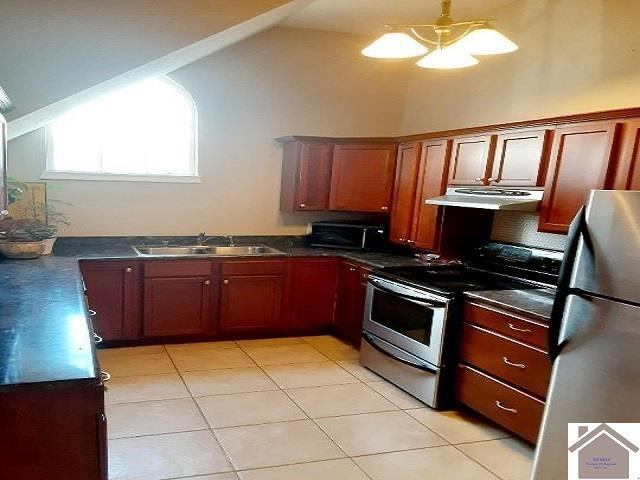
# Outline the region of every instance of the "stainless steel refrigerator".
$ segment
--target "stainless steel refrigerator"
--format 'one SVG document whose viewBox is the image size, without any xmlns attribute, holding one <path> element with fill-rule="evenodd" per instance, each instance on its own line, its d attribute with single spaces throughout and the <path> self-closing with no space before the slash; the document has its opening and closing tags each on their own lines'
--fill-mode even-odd
<svg viewBox="0 0 640 480">
<path fill-rule="evenodd" d="M 536 452 L 532 480 L 559 480 L 567 478 L 568 462 L 568 423 L 640 422 L 640 191 L 613 191 L 597 190 L 591 192 L 588 203 L 573 221 L 570 230 L 550 325 L 550 356 L 554 362 L 551 382 Z"/>
</svg>

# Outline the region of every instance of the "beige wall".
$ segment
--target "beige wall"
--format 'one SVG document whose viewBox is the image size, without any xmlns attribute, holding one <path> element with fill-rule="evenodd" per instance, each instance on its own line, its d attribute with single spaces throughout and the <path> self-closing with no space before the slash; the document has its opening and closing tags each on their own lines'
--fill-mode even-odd
<svg viewBox="0 0 640 480">
<path fill-rule="evenodd" d="M 402 131 L 407 134 L 437 130 L 530 119 L 640 105 L 640 5 L 638 1 L 620 0 L 515 0 L 507 6 L 486 16 L 496 18 L 495 25 L 519 44 L 521 50 L 508 55 L 480 58 L 480 64 L 468 69 L 437 72 L 412 67 Z"/>
<path fill-rule="evenodd" d="M 278 209 L 280 182 L 281 149 L 273 138 L 291 134 L 347 136 L 387 135 L 395 132 L 401 122 L 405 88 L 403 67 L 354 55 L 367 41 L 353 35 L 286 28 L 277 28 L 262 33 L 175 72 L 170 76 L 184 86 L 194 97 L 199 111 L 199 159 L 202 184 L 188 184 L 72 181 L 51 182 L 50 197 L 72 203 L 74 207 L 64 208 L 74 225 L 62 232 L 67 235 L 170 235 L 193 234 L 203 230 L 210 234 L 302 234 L 309 220 L 336 216 L 325 214 L 282 214 Z M 9 171 L 11 176 L 24 180 L 37 181 L 45 165 L 44 132 L 40 130 L 11 141 L 9 145 Z"/>
</svg>

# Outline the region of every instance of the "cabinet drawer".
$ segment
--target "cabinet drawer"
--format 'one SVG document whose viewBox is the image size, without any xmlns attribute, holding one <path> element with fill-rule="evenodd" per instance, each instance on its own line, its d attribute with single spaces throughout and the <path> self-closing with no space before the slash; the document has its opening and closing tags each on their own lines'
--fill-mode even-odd
<svg viewBox="0 0 640 480">
<path fill-rule="evenodd" d="M 222 264 L 222 276 L 233 275 L 266 275 L 283 274 L 285 270 L 285 260 L 279 259 L 277 260 L 252 260 L 224 261 Z"/>
<path fill-rule="evenodd" d="M 211 276 L 212 266 L 211 261 L 203 260 L 160 260 L 156 261 L 148 261 L 144 263 L 144 277 L 173 277 L 196 276 Z"/>
<path fill-rule="evenodd" d="M 543 402 L 527 394 L 509 386 L 468 366 L 459 365 L 456 388 L 457 400 L 529 441 L 533 443 L 536 441 L 542 418 L 544 407 Z"/>
<path fill-rule="evenodd" d="M 551 366 L 547 356 L 543 351 L 522 344 L 472 325 L 464 324 L 460 357 L 462 362 L 467 363 L 541 397 L 545 397 L 549 383 Z"/>
<path fill-rule="evenodd" d="M 521 341 L 535 346 L 547 350 L 548 327 L 542 324 L 534 322 L 519 316 L 491 307 L 480 305 L 470 302 L 465 302 L 464 307 L 464 318 L 466 322 L 481 326 Z"/>
</svg>

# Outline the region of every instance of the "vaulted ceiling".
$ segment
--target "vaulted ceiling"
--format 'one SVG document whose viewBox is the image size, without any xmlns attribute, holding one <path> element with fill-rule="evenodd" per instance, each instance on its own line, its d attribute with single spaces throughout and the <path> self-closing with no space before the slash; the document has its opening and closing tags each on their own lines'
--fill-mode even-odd
<svg viewBox="0 0 640 480">
<path fill-rule="evenodd" d="M 17 118 L 101 82 L 280 6 L 292 0 L 57 0 L 1 0 L 0 13 L 0 83 L 14 102 L 15 108 L 9 115 L 9 119 Z"/>
<path fill-rule="evenodd" d="M 317 0 L 312 4 L 283 22 L 284 24 L 297 27 L 371 35 L 377 34 L 384 29 L 384 23 L 432 23 L 440 13 L 440 0 Z M 496 9 L 519 0 L 452 0 L 452 14 L 455 20 L 462 21 L 471 18 L 483 18 Z"/>
</svg>

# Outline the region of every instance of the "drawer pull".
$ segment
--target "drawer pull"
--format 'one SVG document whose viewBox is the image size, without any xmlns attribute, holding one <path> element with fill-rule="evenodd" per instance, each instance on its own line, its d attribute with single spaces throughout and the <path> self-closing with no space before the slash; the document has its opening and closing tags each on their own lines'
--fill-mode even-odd
<svg viewBox="0 0 640 480">
<path fill-rule="evenodd" d="M 96 311 L 89 309 L 88 312 L 90 316 L 94 316 L 98 313 Z"/>
<path fill-rule="evenodd" d="M 517 327 L 511 323 L 508 323 L 508 327 L 512 330 L 523 333 L 531 333 L 532 331 L 531 329 L 523 328 L 525 329 Z"/>
<path fill-rule="evenodd" d="M 111 376 L 108 372 L 102 371 L 100 372 L 100 376 L 102 383 L 107 383 L 111 378 Z"/>
<path fill-rule="evenodd" d="M 96 344 L 101 343 L 103 340 L 103 338 L 97 334 L 95 333 L 92 335 L 94 336 L 94 340 Z"/>
<path fill-rule="evenodd" d="M 516 363 L 510 362 L 508 358 L 504 356 L 503 355 L 502 359 L 504 363 L 510 366 L 517 367 L 515 368 L 525 369 L 526 367 L 526 365 L 520 363 Z"/>
<path fill-rule="evenodd" d="M 496 399 L 495 404 L 499 409 L 510 412 L 511 413 L 517 414 L 519 413 L 517 409 L 506 407 L 502 405 L 500 401 L 497 400 Z"/>
</svg>

